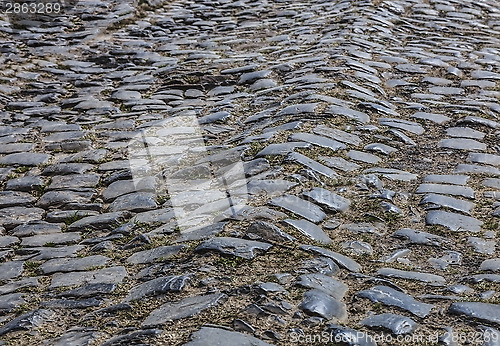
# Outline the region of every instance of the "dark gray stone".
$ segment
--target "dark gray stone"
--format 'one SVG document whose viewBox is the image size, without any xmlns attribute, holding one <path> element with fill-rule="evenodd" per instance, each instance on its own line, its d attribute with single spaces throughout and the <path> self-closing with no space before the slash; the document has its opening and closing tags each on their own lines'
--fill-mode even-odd
<svg viewBox="0 0 500 346">
<path fill-rule="evenodd" d="M 351 201 L 334 193 L 328 190 L 321 188 L 314 188 L 310 190 L 303 193 L 306 198 L 322 206 L 331 211 L 339 212 L 344 212 L 350 207 Z"/>
<path fill-rule="evenodd" d="M 165 260 L 179 253 L 186 245 L 173 245 L 171 246 L 161 246 L 154 248 L 150 250 L 146 250 L 134 253 L 126 261 L 132 264 L 145 264 Z"/>
<path fill-rule="evenodd" d="M 411 319 L 407 317 L 390 313 L 385 313 L 383 314 L 370 316 L 361 321 L 360 324 L 365 326 L 385 329 L 390 331 L 396 335 L 401 335 L 410 334 L 414 332 L 417 327 L 417 323 Z"/>
<path fill-rule="evenodd" d="M 268 250 L 272 245 L 266 243 L 236 238 L 222 237 L 216 237 L 216 238 L 204 241 L 194 250 L 198 252 L 215 251 L 228 255 L 232 255 L 246 259 L 253 259 L 256 255 L 255 251 L 260 251 L 264 252 Z"/>
<path fill-rule="evenodd" d="M 374 302 L 379 302 L 391 306 L 395 306 L 404 310 L 406 310 L 419 317 L 424 318 L 429 314 L 434 305 L 418 302 L 411 296 L 386 286 L 376 286 L 372 288 L 360 292 L 356 295 L 363 298 L 367 298 Z"/>
<path fill-rule="evenodd" d="M 414 280 L 426 283 L 433 286 L 442 286 L 446 284 L 445 278 L 441 276 L 429 273 L 409 271 L 400 270 L 391 268 L 382 268 L 377 271 L 377 275 L 385 277 L 393 278 L 392 277 L 403 279 Z"/>
<path fill-rule="evenodd" d="M 183 345 L 188 346 L 205 346 L 208 340 L 216 342 L 218 346 L 231 346 L 235 345 L 248 346 L 270 346 L 270 344 L 260 340 L 253 336 L 225 329 L 221 328 L 205 326 L 193 333 L 190 337 L 190 341 Z"/>
<path fill-rule="evenodd" d="M 477 232 L 481 231 L 481 227 L 483 224 L 483 222 L 477 219 L 468 216 L 464 216 L 459 214 L 437 210 L 433 210 L 428 213 L 426 217 L 426 224 L 431 225 L 440 225 L 448 228 L 453 231 L 466 231 Z"/>
<path fill-rule="evenodd" d="M 249 233 L 254 234 L 268 241 L 272 241 L 280 243 L 292 242 L 296 239 L 291 236 L 278 227 L 270 223 L 263 221 L 256 221 L 250 225 L 247 231 Z"/>
<path fill-rule="evenodd" d="M 303 310 L 309 314 L 313 316 L 318 316 L 324 318 L 328 320 L 335 318 L 340 321 L 346 320 L 347 316 L 346 305 L 342 302 L 325 293 L 326 292 L 316 289 L 308 291 L 304 294 L 304 299 L 298 307 Z"/>
<path fill-rule="evenodd" d="M 348 287 L 343 283 L 329 276 L 319 273 L 313 273 L 309 274 L 305 274 L 298 277 L 297 281 L 297 285 L 308 288 L 318 289 L 324 292 L 338 300 L 341 300 L 344 296 L 348 289 Z"/>
<path fill-rule="evenodd" d="M 326 215 L 321 208 L 310 202 L 304 200 L 292 195 L 286 195 L 272 199 L 269 203 L 274 206 L 280 207 L 289 211 L 297 215 L 301 216 L 310 221 L 315 223 L 319 223 L 325 219 Z"/>
<path fill-rule="evenodd" d="M 53 316 L 53 312 L 51 310 L 43 309 L 37 309 L 39 310 L 34 310 L 27 313 L 23 314 L 7 323 L 0 328 L 0 337 L 8 333 L 15 331 L 20 331 L 22 330 L 27 331 L 31 330 L 40 326 Z"/>
<path fill-rule="evenodd" d="M 144 326 L 152 326 L 165 324 L 165 323 L 192 316 L 199 313 L 204 310 L 214 307 L 224 302 L 227 298 L 226 294 L 214 293 L 213 294 L 198 296 L 187 297 L 179 301 L 169 302 L 152 311 L 142 324 Z"/>
<path fill-rule="evenodd" d="M 133 301 L 141 299 L 144 297 L 163 294 L 169 292 L 179 292 L 183 290 L 192 275 L 193 274 L 188 274 L 184 275 L 177 275 L 158 278 L 151 280 L 139 285 L 132 288 L 129 293 L 125 299 L 125 301 Z"/>
<path fill-rule="evenodd" d="M 500 305 L 496 304 L 492 304 L 477 302 L 459 302 L 451 304 L 448 310 L 448 312 L 452 314 L 464 315 L 470 318 L 479 320 L 495 324 L 500 325 Z"/>
<path fill-rule="evenodd" d="M 319 227 L 313 223 L 306 220 L 301 220 L 285 219 L 284 222 L 290 225 L 307 237 L 311 239 L 320 243 L 327 244 L 333 243 L 332 241 L 326 233 Z"/>
<path fill-rule="evenodd" d="M 351 259 L 341 254 L 320 247 L 308 245 L 300 245 L 299 249 L 317 254 L 323 256 L 330 258 L 336 262 L 340 266 L 352 272 L 360 272 L 361 267 L 358 263 Z"/>
</svg>

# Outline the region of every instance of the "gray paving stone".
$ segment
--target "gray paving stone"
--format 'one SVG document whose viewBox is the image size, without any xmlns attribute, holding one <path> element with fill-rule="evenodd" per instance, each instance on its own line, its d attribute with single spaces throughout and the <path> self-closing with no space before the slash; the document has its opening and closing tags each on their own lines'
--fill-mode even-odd
<svg viewBox="0 0 500 346">
<path fill-rule="evenodd" d="M 378 156 L 371 154 L 359 151 L 354 150 L 350 150 L 347 154 L 347 156 L 353 160 L 358 161 L 359 161 L 371 164 L 376 164 L 380 162 L 381 160 Z"/>
<path fill-rule="evenodd" d="M 126 261 L 132 264 L 145 264 L 165 260 L 179 253 L 185 246 L 183 245 L 174 245 L 172 246 L 160 246 L 150 250 L 146 250 L 134 253 Z"/>
<path fill-rule="evenodd" d="M 424 184 L 420 184 L 415 193 L 433 193 L 449 195 L 460 196 L 468 198 L 473 199 L 475 195 L 473 189 L 469 187 L 455 186 L 457 185 L 436 184 L 426 183 Z"/>
<path fill-rule="evenodd" d="M 141 299 L 144 297 L 157 295 L 162 294 L 169 292 L 179 292 L 183 290 L 190 278 L 191 274 L 185 275 L 179 275 L 163 277 L 154 279 L 134 287 L 129 291 L 129 293 L 125 299 L 125 301 L 133 301 Z"/>
<path fill-rule="evenodd" d="M 426 283 L 433 286 L 443 286 L 446 282 L 444 277 L 438 275 L 427 273 L 422 272 L 406 271 L 401 270 L 392 268 L 382 268 L 377 271 L 377 275 L 384 277 L 393 277 L 403 279 L 414 280 Z"/>
<path fill-rule="evenodd" d="M 477 141 L 473 139 L 465 138 L 454 138 L 450 139 L 444 139 L 439 141 L 438 145 L 440 147 L 452 149 L 468 150 L 470 151 L 479 150 L 483 151 L 487 149 L 487 146 L 483 143 Z"/>
<path fill-rule="evenodd" d="M 183 345 L 190 346 L 201 346 L 205 345 L 207 340 L 217 340 L 217 344 L 221 346 L 239 345 L 244 346 L 269 346 L 270 344 L 260 340 L 255 337 L 254 336 L 225 329 L 221 328 L 205 326 L 199 330 L 193 333 L 190 337 L 190 341 Z"/>
<path fill-rule="evenodd" d="M 49 274 L 57 272 L 64 272 L 81 271 L 90 269 L 94 267 L 101 266 L 105 265 L 110 259 L 107 257 L 100 255 L 95 255 L 76 259 L 68 258 L 53 259 L 48 261 L 44 263 L 39 267 L 40 271 L 44 274 Z"/>
<path fill-rule="evenodd" d="M 479 320 L 495 324 L 500 325 L 500 306 L 496 304 L 492 304 L 477 302 L 459 302 L 451 304 L 448 310 L 449 313 L 454 314 L 464 315 L 470 318 Z"/>
<path fill-rule="evenodd" d="M 344 321 L 347 317 L 347 313 L 345 303 L 339 301 L 327 294 L 323 291 L 316 289 L 308 291 L 304 294 L 304 299 L 299 307 L 310 315 L 322 317 L 328 320 L 335 318 L 340 321 Z"/>
<path fill-rule="evenodd" d="M 413 297 L 402 292 L 397 291 L 387 286 L 375 286 L 373 288 L 359 292 L 357 296 L 370 299 L 373 302 L 379 302 L 390 306 L 394 306 L 407 311 L 419 317 L 423 318 L 429 315 L 433 307 L 433 305 L 416 301 Z"/>
<path fill-rule="evenodd" d="M 198 252 L 215 251 L 228 255 L 232 255 L 246 259 L 253 259 L 255 256 L 257 251 L 264 252 L 268 250 L 272 245 L 262 242 L 241 239 L 237 238 L 222 237 L 218 237 L 203 242 L 194 250 Z"/>
<path fill-rule="evenodd" d="M 360 324 L 366 326 L 374 328 L 382 328 L 388 330 L 393 334 L 398 335 L 412 334 L 418 326 L 416 322 L 411 319 L 407 317 L 390 313 L 384 313 L 382 314 L 369 316 L 361 321 Z"/>
<path fill-rule="evenodd" d="M 313 223 L 306 220 L 301 220 L 285 219 L 284 222 L 291 226 L 305 236 L 311 239 L 320 243 L 327 244 L 333 243 L 332 241 L 326 233 L 319 227 Z"/>
<path fill-rule="evenodd" d="M 322 206 L 331 211 L 340 212 L 345 212 L 349 207 L 351 203 L 349 200 L 325 189 L 321 188 L 314 188 L 310 190 L 303 193 L 304 197 Z"/>
<path fill-rule="evenodd" d="M 348 289 L 348 287 L 343 283 L 335 279 L 323 274 L 317 273 L 313 273 L 309 274 L 305 274 L 298 277 L 297 281 L 297 285 L 308 288 L 317 289 L 322 291 L 333 297 L 334 299 L 341 300 L 344 296 Z"/>
<path fill-rule="evenodd" d="M 310 221 L 315 223 L 319 223 L 325 219 L 326 215 L 321 208 L 312 203 L 292 195 L 286 195 L 272 199 L 270 202 L 271 205 L 285 209 L 297 215 L 301 216 Z"/>
<path fill-rule="evenodd" d="M 170 321 L 181 319 L 195 315 L 206 309 L 213 308 L 222 303 L 227 299 L 227 295 L 220 293 L 213 293 L 208 295 L 194 296 L 185 298 L 179 301 L 169 302 L 152 311 L 142 324 L 144 326 L 151 326 L 164 324 Z"/>
<path fill-rule="evenodd" d="M 337 264 L 342 267 L 352 272 L 358 272 L 361 270 L 361 266 L 353 260 L 341 254 L 320 247 L 308 245 L 301 245 L 299 248 L 302 250 L 330 258 Z"/>
<path fill-rule="evenodd" d="M 247 232 L 258 236 L 262 238 L 267 241 L 272 241 L 280 243 L 288 242 L 292 242 L 296 239 L 278 227 L 270 223 L 263 221 L 256 221 L 251 224 L 248 228 Z"/>
<path fill-rule="evenodd" d="M 84 284 L 90 285 L 91 284 L 108 284 L 119 283 L 128 275 L 124 266 L 116 266 L 107 268 L 89 271 L 80 272 L 60 273 L 54 274 L 52 277 L 50 288 L 55 288 L 69 286 L 80 286 Z"/>
<path fill-rule="evenodd" d="M 8 333 L 16 331 L 27 331 L 32 330 L 42 325 L 54 315 L 53 311 L 46 309 L 39 309 L 37 310 L 33 310 L 27 313 L 21 315 L 10 321 L 4 325 L 0 329 L 0 335 L 2 336 Z"/>
<path fill-rule="evenodd" d="M 440 225 L 448 228 L 453 231 L 463 231 L 480 232 L 483 222 L 477 219 L 468 216 L 464 216 L 459 214 L 437 210 L 433 210 L 428 213 L 426 217 L 426 224 L 431 225 Z"/>
<path fill-rule="evenodd" d="M 36 166 L 48 163 L 51 157 L 50 155 L 43 153 L 35 153 L 25 152 L 23 153 L 14 153 L 6 155 L 0 158 L 0 164 L 11 165 Z"/>
</svg>

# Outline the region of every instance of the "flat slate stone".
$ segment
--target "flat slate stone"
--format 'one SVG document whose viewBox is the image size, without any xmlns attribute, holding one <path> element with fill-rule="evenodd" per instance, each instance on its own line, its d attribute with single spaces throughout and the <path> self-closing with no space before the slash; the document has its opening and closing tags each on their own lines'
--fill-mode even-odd
<svg viewBox="0 0 500 346">
<path fill-rule="evenodd" d="M 309 143 L 336 151 L 340 149 L 345 149 L 346 145 L 340 142 L 327 137 L 320 136 L 312 134 L 306 133 L 295 133 L 290 136 L 289 139 L 291 141 L 301 142 L 300 141 Z"/>
<path fill-rule="evenodd" d="M 268 250 L 272 245 L 267 243 L 237 238 L 221 237 L 217 237 L 203 242 L 194 250 L 198 252 L 215 251 L 228 255 L 232 255 L 246 259 L 253 259 L 256 255 L 255 251 L 260 251 L 264 252 Z"/>
<path fill-rule="evenodd" d="M 253 194 L 258 194 L 264 192 L 269 196 L 275 195 L 277 194 L 281 195 L 282 194 L 291 188 L 298 184 L 286 180 L 280 179 L 272 179 L 266 180 L 268 179 L 259 180 L 261 179 L 255 179 L 247 182 L 247 189 L 248 193 Z"/>
<path fill-rule="evenodd" d="M 433 308 L 432 304 L 423 303 L 416 301 L 413 297 L 409 295 L 386 286 L 375 286 L 373 288 L 359 292 L 357 296 L 370 299 L 373 302 L 379 302 L 391 306 L 395 306 L 411 313 L 419 317 L 423 318 L 427 316 Z"/>
<path fill-rule="evenodd" d="M 352 172 L 360 169 L 362 167 L 361 166 L 355 163 L 346 160 L 340 157 L 319 156 L 318 159 L 323 162 L 326 166 L 340 170 L 346 172 Z"/>
<path fill-rule="evenodd" d="M 307 104 L 301 104 L 291 105 L 286 107 L 282 110 L 277 113 L 276 116 L 291 115 L 311 114 L 315 112 L 315 110 L 318 105 L 318 103 L 309 103 Z"/>
<path fill-rule="evenodd" d="M 206 239 L 216 235 L 223 231 L 226 224 L 226 222 L 219 222 L 205 226 L 189 228 L 181 231 L 181 235 L 174 241 L 175 243 Z"/>
<path fill-rule="evenodd" d="M 446 129 L 446 134 L 452 137 L 470 138 L 474 139 L 478 139 L 480 140 L 484 138 L 485 134 L 484 132 L 479 131 L 466 127 L 454 127 Z"/>
<path fill-rule="evenodd" d="M 492 304 L 477 302 L 459 302 L 451 304 L 448 310 L 448 312 L 452 314 L 464 315 L 470 318 L 479 320 L 495 324 L 500 325 L 500 305 L 496 304 Z"/>
<path fill-rule="evenodd" d="M 121 211 L 117 212 L 106 213 L 94 216 L 85 217 L 73 223 L 68 226 L 68 231 L 82 231 L 87 229 L 110 230 L 114 229 L 129 213 Z"/>
<path fill-rule="evenodd" d="M 474 218 L 454 213 L 437 210 L 433 210 L 428 213 L 426 217 L 426 225 L 439 225 L 444 226 L 448 228 L 453 231 L 466 231 L 477 232 L 481 231 L 481 227 L 483 224 L 483 222 Z"/>
<path fill-rule="evenodd" d="M 410 334 L 414 332 L 417 327 L 417 323 L 411 319 L 407 317 L 390 313 L 385 313 L 378 315 L 373 315 L 366 318 L 360 322 L 361 325 L 370 327 L 375 328 L 382 328 L 388 330 L 393 334 L 397 335 L 401 335 Z"/>
<path fill-rule="evenodd" d="M 420 203 L 423 204 L 429 204 L 438 206 L 445 207 L 470 215 L 470 213 L 475 204 L 471 202 L 465 201 L 451 197 L 437 194 L 426 194 L 422 199 Z"/>
<path fill-rule="evenodd" d="M 316 289 L 308 291 L 304 294 L 304 299 L 298 307 L 303 310 L 309 314 L 314 316 L 318 316 L 324 318 L 328 320 L 335 318 L 340 321 L 346 320 L 347 316 L 346 305 L 342 302 L 325 293 L 326 292 Z"/>
<path fill-rule="evenodd" d="M 324 176 L 331 179 L 338 177 L 338 174 L 330 168 L 325 166 L 318 162 L 313 160 L 306 156 L 299 153 L 293 152 L 287 155 L 287 160 L 296 162 L 305 166 L 309 168 L 315 172 Z"/>
<path fill-rule="evenodd" d="M 57 233 L 43 234 L 27 237 L 22 238 L 21 246 L 28 247 L 37 247 L 44 246 L 47 244 L 53 244 L 60 245 L 76 243 L 80 240 L 81 236 L 79 232 L 67 232 L 63 233 Z"/>
<path fill-rule="evenodd" d="M 42 153 L 34 153 L 27 152 L 23 153 L 15 153 L 4 156 L 0 158 L 0 164 L 11 165 L 33 166 L 37 166 L 39 165 L 48 163 L 51 157 L 50 155 Z"/>
<path fill-rule="evenodd" d="M 481 174 L 497 176 L 500 176 L 500 169 L 496 167 L 490 166 L 485 166 L 474 164 L 458 164 L 455 169 L 453 173 L 464 173 Z"/>
<path fill-rule="evenodd" d="M 361 266 L 353 260 L 343 255 L 317 246 L 305 245 L 300 245 L 299 249 L 317 254 L 326 257 L 330 258 L 336 262 L 339 266 L 344 268 L 352 272 L 358 272 L 361 270 Z"/>
<path fill-rule="evenodd" d="M 316 187 L 312 189 L 303 193 L 304 197 L 322 206 L 331 211 L 338 212 L 344 212 L 350 207 L 351 201 L 334 193 L 328 190 L 321 188 Z"/>
<path fill-rule="evenodd" d="M 359 151 L 355 150 L 350 150 L 347 154 L 348 157 L 353 160 L 358 161 L 359 161 L 371 164 L 377 164 L 382 160 L 377 156 L 372 154 Z"/>
<path fill-rule="evenodd" d="M 2 295 L 12 293 L 18 290 L 19 289 L 27 287 L 36 287 L 40 286 L 40 285 L 37 278 L 29 277 L 27 278 L 22 278 L 21 280 L 8 283 L 4 285 L 0 286 L 0 295 Z"/>
<path fill-rule="evenodd" d="M 212 345 L 223 346 L 232 346 L 236 345 L 243 346 L 270 346 L 272 345 L 262 341 L 251 335 L 228 330 L 221 328 L 211 327 L 205 326 L 191 335 L 189 343 L 183 344 L 186 346 L 207 346 L 207 340 L 210 340 Z"/>
<path fill-rule="evenodd" d="M 344 296 L 348 289 L 347 285 L 329 276 L 319 273 L 312 273 L 310 274 L 305 274 L 298 277 L 297 281 L 297 285 L 308 288 L 318 289 L 326 293 L 336 299 L 341 300 Z"/>
<path fill-rule="evenodd" d="M 500 155 L 489 154 L 479 153 L 470 153 L 467 158 L 467 162 L 468 161 L 475 163 L 479 163 L 491 165 L 496 166 L 500 166 Z"/>
<path fill-rule="evenodd" d="M 314 133 L 323 136 L 329 137 L 335 140 L 348 144 L 356 146 L 360 145 L 362 141 L 360 137 L 356 135 L 337 129 L 328 126 L 322 125 L 317 125 L 313 130 Z"/>
<path fill-rule="evenodd" d="M 10 262 L 2 263 L 0 265 L 0 280 L 9 280 L 17 277 L 21 275 L 24 269 L 22 261 L 8 261 Z"/>
<path fill-rule="evenodd" d="M 439 175 L 431 174 L 433 175 L 428 175 L 422 180 L 426 183 L 442 183 L 446 184 L 465 185 L 469 179 L 470 177 L 466 175 Z"/>
<path fill-rule="evenodd" d="M 479 270 L 484 271 L 500 272 L 500 258 L 495 258 L 491 259 L 488 259 L 483 261 L 480 266 Z"/>
<path fill-rule="evenodd" d="M 488 178 L 484 180 L 483 179 L 482 185 L 487 187 L 499 189 L 500 191 L 500 179 L 496 178 Z"/>
<path fill-rule="evenodd" d="M 323 221 L 326 217 L 326 215 L 321 208 L 316 205 L 312 203 L 295 196 L 291 195 L 283 195 L 283 196 L 272 199 L 269 203 L 274 206 L 280 207 L 285 209 L 310 221 L 316 223 Z"/>
<path fill-rule="evenodd" d="M 377 344 L 371 336 L 364 332 L 346 327 L 335 324 L 330 324 L 332 325 L 328 325 L 326 332 L 330 334 L 331 340 L 340 340 L 344 341 L 346 345 L 353 346 L 376 346 Z"/>
<path fill-rule="evenodd" d="M 301 142 L 287 142 L 285 143 L 274 143 L 267 146 L 258 153 L 257 153 L 256 157 L 261 157 L 269 155 L 273 156 L 274 155 L 286 155 L 293 151 L 296 148 L 307 148 L 311 147 L 311 143 Z"/>
<path fill-rule="evenodd" d="M 224 301 L 228 297 L 224 294 L 220 293 L 213 293 L 213 294 L 198 296 L 187 297 L 179 301 L 169 302 L 152 311 L 150 314 L 142 324 L 142 326 L 152 326 L 165 324 L 165 323 L 192 316 L 199 313 L 204 310 L 214 307 Z"/>
<path fill-rule="evenodd" d="M 377 275 L 384 277 L 393 277 L 402 279 L 406 279 L 420 281 L 428 284 L 434 286 L 442 286 L 446 284 L 445 278 L 441 276 L 429 273 L 409 271 L 400 270 L 392 268 L 381 268 L 377 271 Z"/>
<path fill-rule="evenodd" d="M 37 309 L 39 310 L 34 310 L 19 316 L 4 325 L 0 329 L 0 337 L 8 333 L 16 331 L 28 331 L 38 327 L 53 316 L 53 312 L 51 310 L 43 309 Z"/>
<path fill-rule="evenodd" d="M 432 193 L 450 195 L 460 196 L 468 198 L 473 199 L 475 195 L 473 189 L 469 187 L 453 185 L 437 184 L 424 183 L 419 185 L 415 193 L 423 194 L 421 193 Z"/>
<path fill-rule="evenodd" d="M 473 139 L 465 138 L 453 138 L 451 139 L 444 139 L 439 141 L 438 146 L 444 148 L 464 150 L 468 150 L 471 151 L 475 150 L 479 150 L 483 151 L 487 149 L 487 146 L 483 143 L 477 141 Z"/>
<path fill-rule="evenodd" d="M 420 112 L 417 112 L 411 116 L 418 119 L 428 120 L 438 124 L 442 124 L 451 120 L 451 118 L 441 114 L 434 113 Z"/>
<path fill-rule="evenodd" d="M 342 115 L 359 122 L 365 124 L 370 122 L 370 117 L 365 113 L 351 109 L 351 108 L 339 106 L 329 106 L 326 110 L 327 113 L 335 115 Z"/>
<path fill-rule="evenodd" d="M 280 243 L 292 242 L 296 239 L 278 227 L 270 223 L 263 221 L 256 221 L 250 225 L 247 231 L 249 233 L 254 234 L 268 241 L 274 241 Z"/>
<path fill-rule="evenodd" d="M 160 246 L 150 250 L 146 250 L 134 253 L 126 261 L 132 264 L 143 264 L 152 263 L 152 262 L 165 260 L 179 253 L 185 246 L 183 245 L 174 245 L 170 246 Z"/>
<path fill-rule="evenodd" d="M 400 129 L 414 134 L 419 135 L 423 134 L 426 130 L 418 123 L 405 120 L 393 118 L 379 118 L 379 123 L 382 125 Z"/>
<path fill-rule="evenodd" d="M 107 284 L 120 283 L 127 275 L 126 267 L 120 266 L 113 267 L 90 271 L 63 273 L 57 273 L 53 275 L 50 287 L 51 288 L 70 286 L 80 286 L 84 284 L 90 285 L 91 284 Z"/>
<path fill-rule="evenodd" d="M 64 272 L 81 271 L 89 269 L 93 267 L 105 265 L 110 259 L 107 257 L 100 255 L 96 255 L 80 258 L 59 258 L 50 260 L 44 263 L 39 267 L 40 271 L 44 274 L 49 274 L 57 272 Z"/>
<path fill-rule="evenodd" d="M 388 155 L 392 153 L 397 151 L 397 149 L 393 147 L 380 143 L 372 143 L 365 146 L 364 149 L 367 150 L 381 153 L 385 155 Z"/>
<path fill-rule="evenodd" d="M 45 213 L 44 209 L 38 208 L 31 208 L 21 207 L 15 206 L 17 207 L 11 207 L 0 209 L 0 225 L 8 229 L 14 228 L 19 225 L 26 224 L 33 221 L 40 221 Z"/>
<path fill-rule="evenodd" d="M 118 197 L 112 202 L 109 208 L 111 212 L 123 211 L 140 212 L 152 210 L 157 208 L 156 198 L 156 194 L 147 192 L 137 192 Z"/>
<path fill-rule="evenodd" d="M 51 346 L 69 346 L 90 345 L 93 341 L 99 337 L 99 333 L 94 330 L 88 330 L 90 331 L 82 330 L 73 330 L 66 333 L 55 339 L 50 340 Z"/>
<path fill-rule="evenodd" d="M 178 292 L 182 291 L 192 274 L 187 274 L 185 275 L 176 275 L 164 277 L 157 278 L 146 282 L 130 289 L 129 293 L 123 301 L 133 301 L 141 299 L 144 297 L 158 295 L 163 294 L 169 292 Z"/>
<path fill-rule="evenodd" d="M 285 219 L 284 222 L 292 226 L 301 233 L 307 237 L 311 239 L 320 243 L 327 244 L 333 243 L 332 241 L 326 233 L 319 227 L 313 223 L 306 220 L 301 220 Z"/>
<path fill-rule="evenodd" d="M 468 237 L 467 241 L 469 245 L 473 247 L 475 252 L 484 254 L 488 254 L 491 255 L 495 253 L 496 240 L 487 240 L 477 237 Z"/>
<path fill-rule="evenodd" d="M 0 313 L 5 314 L 11 312 L 22 304 L 25 304 L 26 302 L 23 298 L 24 294 L 22 293 L 11 293 L 13 294 L 9 294 L 0 296 Z"/>
</svg>

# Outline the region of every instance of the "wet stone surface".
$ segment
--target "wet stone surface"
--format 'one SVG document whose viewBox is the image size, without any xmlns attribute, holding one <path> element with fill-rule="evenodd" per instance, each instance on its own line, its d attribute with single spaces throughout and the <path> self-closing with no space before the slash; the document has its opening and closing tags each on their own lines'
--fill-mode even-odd
<svg viewBox="0 0 500 346">
<path fill-rule="evenodd" d="M 0 345 L 282 345 L 315 343 L 294 341 L 297 337 L 328 334 L 350 345 L 409 345 L 379 336 L 440 335 L 442 344 L 456 345 L 446 332 L 499 334 L 500 128 L 500 29 L 498 1 L 416 0 L 323 1 L 319 0 L 163 1 L 106 0 L 98 2 L 74 1 L 59 14 L 22 22 L 10 15 L 0 16 Z"/>
</svg>

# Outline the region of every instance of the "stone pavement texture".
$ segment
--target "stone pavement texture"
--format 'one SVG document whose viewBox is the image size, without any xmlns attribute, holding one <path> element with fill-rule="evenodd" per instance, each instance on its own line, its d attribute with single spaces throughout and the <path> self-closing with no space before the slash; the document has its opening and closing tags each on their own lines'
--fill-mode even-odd
<svg viewBox="0 0 500 346">
<path fill-rule="evenodd" d="M 299 338 L 327 332 L 349 345 L 404 344 L 375 338 L 402 335 L 437 335 L 432 344 L 500 345 L 500 102 L 500 3 L 496 0 L 264 0 L 80 1 L 53 19 L 28 22 L 2 16 L 0 26 L 0 345 L 289 345 Z M 230 192 L 207 192 L 202 178 L 216 170 Z M 150 149 L 131 158 L 130 143 L 135 142 Z M 182 119 L 196 124 L 169 129 L 163 125 Z M 167 146 L 180 133 L 187 145 Z M 165 187 L 165 176 L 176 181 Z M 205 159 L 191 160 L 204 151 Z"/>
</svg>

